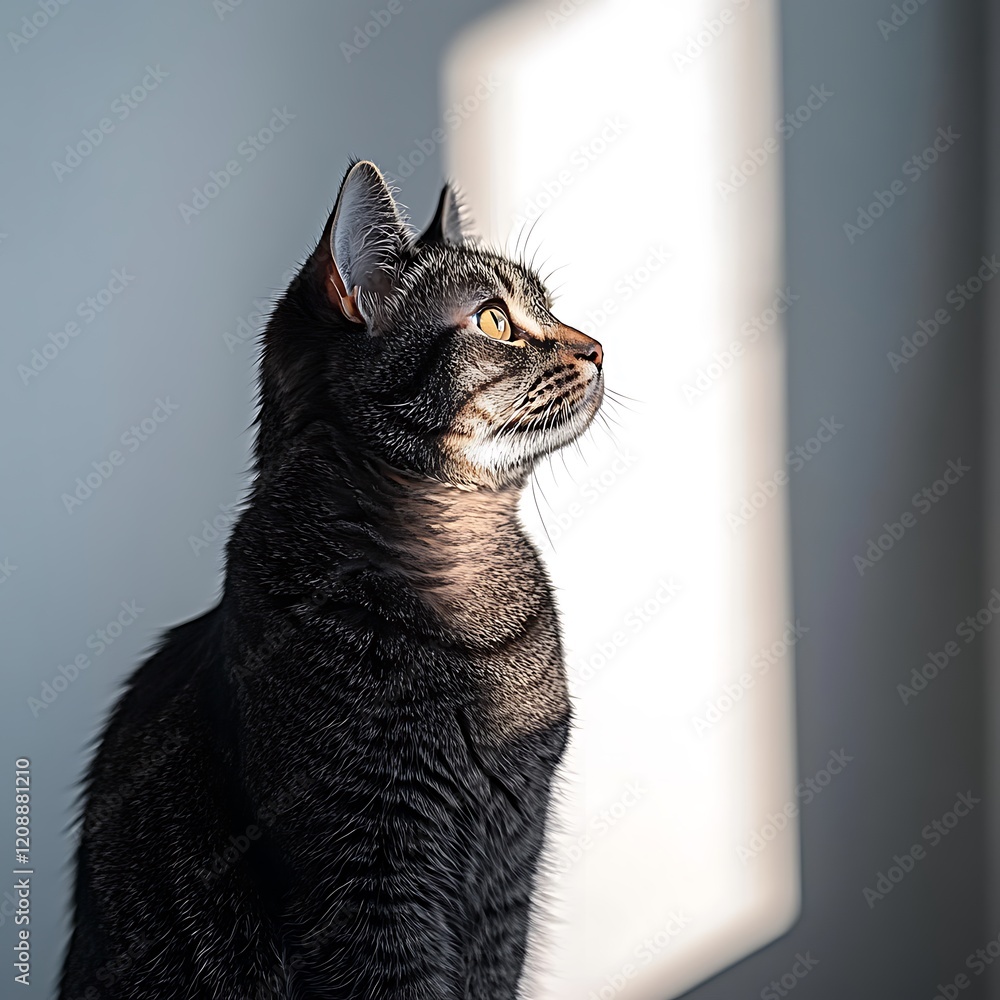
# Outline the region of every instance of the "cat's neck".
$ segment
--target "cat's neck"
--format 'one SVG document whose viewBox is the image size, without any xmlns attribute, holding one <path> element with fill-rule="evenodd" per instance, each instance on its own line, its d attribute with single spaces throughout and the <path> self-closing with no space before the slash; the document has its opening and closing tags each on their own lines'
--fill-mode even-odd
<svg viewBox="0 0 1000 1000">
<path fill-rule="evenodd" d="M 466 637 L 475 635 L 490 643 L 515 635 L 547 597 L 547 583 L 539 558 L 523 532 L 518 515 L 520 486 L 501 489 L 463 489 L 450 485 L 413 479 L 395 470 L 383 470 L 388 483 L 377 518 L 378 526 L 393 547 L 400 571 L 433 609 Z"/>
<path fill-rule="evenodd" d="M 289 456 L 286 471 L 262 487 L 268 494 L 282 493 L 298 514 L 302 543 L 311 535 L 319 554 L 333 541 L 389 573 L 398 574 L 443 620 L 465 636 L 487 636 L 492 641 L 516 632 L 524 621 L 550 600 L 547 578 L 535 548 L 527 538 L 518 517 L 521 483 L 501 489 L 468 489 L 407 474 L 375 460 L 359 458 L 327 439 L 316 449 Z M 308 521 L 300 520 L 304 509 L 314 513 Z"/>
</svg>

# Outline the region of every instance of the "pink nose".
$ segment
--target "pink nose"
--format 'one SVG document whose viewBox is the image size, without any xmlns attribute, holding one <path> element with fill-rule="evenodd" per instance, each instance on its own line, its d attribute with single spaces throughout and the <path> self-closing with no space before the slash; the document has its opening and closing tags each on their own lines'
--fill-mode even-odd
<svg viewBox="0 0 1000 1000">
<path fill-rule="evenodd" d="M 603 363 L 603 349 L 601 344 L 597 341 L 591 339 L 589 346 L 577 348 L 574 355 L 581 360 L 587 360 L 593 362 L 600 371 Z"/>
<path fill-rule="evenodd" d="M 560 325 L 555 338 L 578 360 L 592 362 L 599 371 L 603 364 L 603 347 L 598 341 L 571 327 Z"/>
</svg>

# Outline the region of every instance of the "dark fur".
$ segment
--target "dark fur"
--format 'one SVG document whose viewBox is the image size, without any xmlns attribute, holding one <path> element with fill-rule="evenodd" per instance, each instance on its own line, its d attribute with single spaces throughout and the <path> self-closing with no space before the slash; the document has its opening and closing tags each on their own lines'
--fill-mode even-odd
<svg viewBox="0 0 1000 1000">
<path fill-rule="evenodd" d="M 358 278 L 366 325 L 345 318 L 329 297 L 331 227 L 275 309 L 264 338 L 256 483 L 228 546 L 226 586 L 219 606 L 172 631 L 132 678 L 103 735 L 88 778 L 76 877 L 74 930 L 62 977 L 60 1000 L 115 998 L 509 1000 L 518 993 L 553 775 L 565 747 L 570 720 L 556 611 L 544 569 L 517 521 L 517 499 L 534 459 L 564 442 L 556 431 L 574 412 L 593 366 L 560 335 L 541 284 L 530 270 L 462 240 L 448 191 L 430 231 L 417 243 L 388 216 L 378 217 L 383 274 Z M 528 348 L 509 347 L 442 323 L 443 313 L 511 289 L 539 326 Z M 518 433 L 534 443 L 490 467 L 479 467 L 449 444 L 472 404 L 496 410 L 505 391 Z"/>
</svg>

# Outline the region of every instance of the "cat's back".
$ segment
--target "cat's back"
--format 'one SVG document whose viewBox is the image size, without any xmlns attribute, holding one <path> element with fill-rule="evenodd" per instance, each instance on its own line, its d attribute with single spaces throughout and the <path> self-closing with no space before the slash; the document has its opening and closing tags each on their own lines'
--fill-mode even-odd
<svg viewBox="0 0 1000 1000">
<path fill-rule="evenodd" d="M 207 751 L 210 733 L 208 691 L 221 658 L 219 607 L 170 630 L 159 648 L 133 673 L 103 732 L 85 783 L 86 805 L 82 820 L 81 840 L 94 862 L 157 848 L 187 809 L 182 807 L 181 800 L 192 795 L 191 784 L 209 779 L 208 768 L 216 756 Z"/>
<path fill-rule="evenodd" d="M 165 723 L 183 705 L 192 706 L 200 696 L 207 671 L 221 661 L 220 624 L 220 608 L 216 607 L 202 615 L 169 630 L 158 648 L 132 673 L 110 717 L 102 735 L 100 748 L 91 769 L 90 781 L 109 776 L 120 765 L 135 765 L 139 761 L 121 759 L 121 752 L 128 748 L 135 751 L 156 733 L 163 733 Z"/>
<path fill-rule="evenodd" d="M 60 997 L 75 1000 L 97 981 L 110 991 L 101 995 L 139 1000 L 181 995 L 198 981 L 207 990 L 213 981 L 275 984 L 277 959 L 262 935 L 263 910 L 258 890 L 224 852 L 241 807 L 227 744 L 222 676 L 221 609 L 217 608 L 168 632 L 163 645 L 134 672 L 105 729 L 86 782 L 75 891 L 75 926 L 63 973 Z M 191 947 L 192 925 L 200 926 L 196 950 Z M 264 990 L 260 997 L 284 995 Z M 257 948 L 252 959 L 242 957 Z"/>
</svg>

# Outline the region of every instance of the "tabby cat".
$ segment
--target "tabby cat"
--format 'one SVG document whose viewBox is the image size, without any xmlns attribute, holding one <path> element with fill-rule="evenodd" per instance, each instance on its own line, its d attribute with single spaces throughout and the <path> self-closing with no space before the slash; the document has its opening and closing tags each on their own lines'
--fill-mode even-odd
<svg viewBox="0 0 1000 1000">
<path fill-rule="evenodd" d="M 604 394 L 601 345 L 553 317 L 549 294 L 534 271 L 470 238 L 452 188 L 445 186 L 430 228 L 415 238 L 377 167 L 363 160 L 349 168 L 320 242 L 276 306 L 264 333 L 254 483 L 228 544 L 224 591 L 217 607 L 169 632 L 156 652 L 135 672 L 108 723 L 87 778 L 76 873 L 73 932 L 61 979 L 60 1000 L 211 998 L 215 1000 L 509 1000 L 519 993 L 553 777 L 565 748 L 571 718 L 555 604 L 544 567 L 518 520 L 518 498 L 537 460 L 578 437 L 597 413 Z"/>
</svg>

